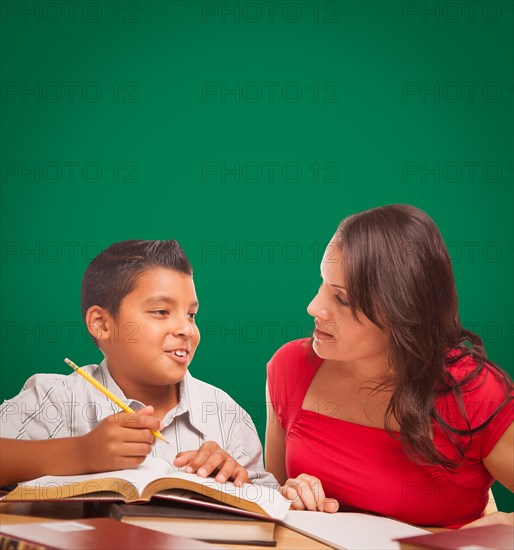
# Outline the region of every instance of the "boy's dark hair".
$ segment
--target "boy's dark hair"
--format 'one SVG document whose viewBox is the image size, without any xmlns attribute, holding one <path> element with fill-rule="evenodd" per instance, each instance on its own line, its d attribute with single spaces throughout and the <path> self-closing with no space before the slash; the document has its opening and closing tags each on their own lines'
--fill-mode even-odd
<svg viewBox="0 0 514 550">
<path fill-rule="evenodd" d="M 93 259 L 84 273 L 81 291 L 81 309 L 84 322 L 86 317 L 87 310 L 93 305 L 97 305 L 107 309 L 112 316 L 116 318 L 123 298 L 134 289 L 138 277 L 151 268 L 167 268 L 183 274 L 192 275 L 192 266 L 177 241 L 173 240 L 166 241 L 150 240 L 127 240 L 112 244 Z"/>
</svg>

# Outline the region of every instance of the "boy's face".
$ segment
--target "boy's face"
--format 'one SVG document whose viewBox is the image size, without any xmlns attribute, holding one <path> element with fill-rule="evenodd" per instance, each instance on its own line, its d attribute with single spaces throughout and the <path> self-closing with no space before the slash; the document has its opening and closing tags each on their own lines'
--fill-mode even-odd
<svg viewBox="0 0 514 550">
<path fill-rule="evenodd" d="M 198 309 L 198 303 L 193 280 L 191 276 L 164 268 L 154 268 L 146 271 L 138 278 L 134 289 L 124 297 L 121 303 L 117 319 L 113 323 L 108 339 L 102 342 L 102 348 L 120 386 L 128 383 L 143 386 L 159 386 L 175 384 L 182 380 L 193 357 L 200 339 L 200 334 L 195 322 L 195 316 Z"/>
</svg>

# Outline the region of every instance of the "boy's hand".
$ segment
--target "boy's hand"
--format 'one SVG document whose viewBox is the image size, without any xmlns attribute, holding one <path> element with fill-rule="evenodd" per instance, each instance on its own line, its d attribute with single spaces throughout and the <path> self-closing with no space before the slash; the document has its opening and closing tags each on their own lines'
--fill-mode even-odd
<svg viewBox="0 0 514 550">
<path fill-rule="evenodd" d="M 95 427 L 92 431 L 85 435 L 77 438 L 84 460 L 85 469 L 90 472 L 96 472 L 123 469 L 135 467 L 142 463 L 150 451 L 155 439 L 150 430 L 159 430 L 161 421 L 153 417 L 154 407 L 147 406 L 135 413 L 116 413 L 106 418 Z"/>
<path fill-rule="evenodd" d="M 315 510 L 323 512 L 333 513 L 337 512 L 339 508 L 339 504 L 337 500 L 332 498 L 326 498 L 321 482 L 318 478 L 306 474 L 302 474 L 293 479 L 288 479 L 284 485 L 278 491 L 286 498 L 292 501 L 292 509 L 299 510 Z"/>
<path fill-rule="evenodd" d="M 177 467 L 185 467 L 186 472 L 191 473 L 195 472 L 202 477 L 208 477 L 214 470 L 219 469 L 214 479 L 219 482 L 225 482 L 232 478 L 234 485 L 240 486 L 249 481 L 248 472 L 214 441 L 207 441 L 197 450 L 192 450 L 178 453 L 173 463 Z"/>
</svg>

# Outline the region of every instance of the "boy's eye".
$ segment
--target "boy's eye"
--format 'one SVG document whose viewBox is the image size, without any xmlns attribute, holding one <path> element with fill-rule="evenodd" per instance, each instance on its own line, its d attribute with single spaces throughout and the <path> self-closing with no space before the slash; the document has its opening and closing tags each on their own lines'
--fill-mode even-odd
<svg viewBox="0 0 514 550">
<path fill-rule="evenodd" d="M 336 299 L 342 306 L 346 306 L 346 307 L 350 305 L 349 302 L 348 302 L 342 298 L 338 295 L 335 295 Z"/>
<path fill-rule="evenodd" d="M 188 314 L 189 317 L 194 320 L 197 314 L 197 312 L 192 312 Z"/>
<path fill-rule="evenodd" d="M 161 309 L 159 310 L 154 310 L 152 313 L 156 314 L 158 316 L 164 316 L 168 314 L 168 310 Z"/>
</svg>

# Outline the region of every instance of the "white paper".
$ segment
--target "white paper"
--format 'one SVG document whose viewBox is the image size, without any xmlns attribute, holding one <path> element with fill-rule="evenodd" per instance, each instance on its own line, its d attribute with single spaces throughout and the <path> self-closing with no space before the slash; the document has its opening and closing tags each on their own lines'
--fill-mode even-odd
<svg viewBox="0 0 514 550">
<path fill-rule="evenodd" d="M 337 549 L 350 550 L 367 550 L 371 548 L 378 550 L 400 549 L 400 544 L 392 539 L 420 535 L 429 533 L 428 531 L 400 522 L 386 518 L 371 515 L 356 513 L 339 513 L 331 514 L 320 512 L 290 510 L 282 523 L 294 530 L 318 540 Z"/>
</svg>

